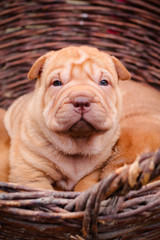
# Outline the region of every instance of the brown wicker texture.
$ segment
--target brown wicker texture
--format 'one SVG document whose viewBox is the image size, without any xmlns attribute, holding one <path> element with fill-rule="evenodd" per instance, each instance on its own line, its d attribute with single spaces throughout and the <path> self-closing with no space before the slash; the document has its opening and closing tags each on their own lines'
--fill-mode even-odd
<svg viewBox="0 0 160 240">
<path fill-rule="evenodd" d="M 159 32 L 160 0 L 154 0 L 77 0 L 21 0 L 0 0 L 0 66 L 1 70 L 0 79 L 0 107 L 7 108 L 15 98 L 31 90 L 34 85 L 34 81 L 29 81 L 26 76 L 29 69 L 37 57 L 52 49 L 58 49 L 70 45 L 80 45 L 85 44 L 95 46 L 121 59 L 132 74 L 132 79 L 139 81 L 145 81 L 159 88 L 160 84 L 160 72 L 159 68 L 160 58 Z M 103 239 L 128 240 L 133 239 L 140 240 L 144 239 L 155 240 L 160 240 L 160 181 L 142 186 L 160 174 L 160 152 L 144 155 L 135 163 L 129 167 L 124 168 L 119 174 L 114 173 L 84 193 L 45 191 L 39 191 L 8 183 L 0 183 L 0 189 L 7 193 L 0 193 L 0 240 L 38 240 L 45 239 L 49 240 L 64 239 Z"/>
<path fill-rule="evenodd" d="M 0 189 L 9 193 L 0 193 L 0 225 L 1 223 L 0 239 L 15 240 L 25 240 L 32 239 L 36 240 L 47 239 L 49 240 L 54 239 L 75 239 L 79 240 L 86 239 L 119 239 L 123 240 L 134 239 L 159 239 L 160 233 L 160 181 L 156 181 L 141 188 L 140 190 L 130 191 L 132 189 L 138 189 L 144 184 L 156 177 L 160 175 L 160 150 L 156 153 L 151 153 L 143 156 L 133 164 L 125 167 L 118 173 L 113 173 L 90 189 L 83 193 L 71 192 L 61 192 L 42 190 L 36 190 L 10 183 L 0 183 Z"/>
</svg>

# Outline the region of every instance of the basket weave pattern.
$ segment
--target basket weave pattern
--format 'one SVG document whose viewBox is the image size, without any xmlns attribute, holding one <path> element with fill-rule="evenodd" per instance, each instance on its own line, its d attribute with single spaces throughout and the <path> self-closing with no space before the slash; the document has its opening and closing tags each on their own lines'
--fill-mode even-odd
<svg viewBox="0 0 160 240">
<path fill-rule="evenodd" d="M 159 37 L 160 27 L 159 23 L 160 7 L 159 0 L 83 0 L 26 0 L 22 1 L 14 0 L 0 0 L 0 67 L 1 71 L 0 78 L 0 107 L 7 108 L 17 97 L 30 91 L 34 86 L 34 81 L 27 80 L 27 74 L 34 61 L 40 56 L 50 50 L 54 50 L 71 45 L 81 45 L 85 44 L 97 47 L 119 58 L 125 65 L 132 75 L 132 79 L 136 81 L 144 81 L 160 89 L 160 71 L 159 67 L 160 59 Z M 160 175 L 160 151 L 140 157 L 138 162 L 136 179 L 133 170 L 134 165 L 123 169 L 119 174 L 114 173 L 84 193 L 45 191 L 33 189 L 9 183 L 0 183 L 0 190 L 4 191 L 0 196 L 0 239 L 11 240 L 40 240 L 45 239 L 49 240 L 68 239 L 103 239 L 126 240 L 130 239 L 137 240 L 147 239 L 152 240 L 159 240 L 160 232 L 160 180 L 140 187 Z M 130 178 L 134 178 L 134 185 L 131 184 Z"/>
</svg>

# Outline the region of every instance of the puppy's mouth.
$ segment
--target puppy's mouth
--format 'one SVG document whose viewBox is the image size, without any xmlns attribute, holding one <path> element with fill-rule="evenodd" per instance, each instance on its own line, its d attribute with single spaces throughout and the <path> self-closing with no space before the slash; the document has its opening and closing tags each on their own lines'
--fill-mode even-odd
<svg viewBox="0 0 160 240">
<path fill-rule="evenodd" d="M 83 119 L 82 119 L 80 120 L 73 125 L 67 132 L 67 134 L 68 134 L 74 137 L 86 137 L 91 135 L 95 133 L 96 132 L 98 131 L 89 123 Z"/>
</svg>

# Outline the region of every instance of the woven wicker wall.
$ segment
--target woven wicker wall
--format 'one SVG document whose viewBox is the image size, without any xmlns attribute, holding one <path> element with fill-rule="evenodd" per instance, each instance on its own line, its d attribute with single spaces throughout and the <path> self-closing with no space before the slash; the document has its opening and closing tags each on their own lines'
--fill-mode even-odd
<svg viewBox="0 0 160 240">
<path fill-rule="evenodd" d="M 153 82 L 160 86 L 160 77 L 159 62 L 160 58 L 159 41 L 159 34 L 160 26 L 158 25 L 160 4 L 160 0 L 112 0 L 108 1 L 104 0 L 84 0 L 80 1 L 72 0 L 37 0 L 33 1 L 29 0 L 16 1 L 8 0 L 0 0 L 0 7 L 0 66 L 1 71 L 0 78 L 0 106 L 7 108 L 14 99 L 32 89 L 33 83 L 27 80 L 27 73 L 36 58 L 51 49 L 58 49 L 70 45 L 77 45 L 86 44 L 98 47 L 118 57 L 125 62 L 126 66 L 131 72 L 133 80 Z"/>
</svg>

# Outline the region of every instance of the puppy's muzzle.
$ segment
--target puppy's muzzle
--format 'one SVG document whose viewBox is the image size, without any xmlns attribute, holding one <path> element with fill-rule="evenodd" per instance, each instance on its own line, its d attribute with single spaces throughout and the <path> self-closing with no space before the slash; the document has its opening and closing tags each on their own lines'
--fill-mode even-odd
<svg viewBox="0 0 160 240">
<path fill-rule="evenodd" d="M 80 90 L 72 91 L 73 92 L 69 95 L 70 103 L 71 103 L 73 107 L 73 111 L 80 117 L 76 117 L 77 119 L 71 127 L 68 132 L 70 134 L 73 136 L 86 136 L 92 134 L 95 132 L 95 128 L 88 122 L 90 122 L 88 118 L 89 118 L 89 115 L 88 116 L 87 120 L 86 118 L 86 114 L 89 114 L 90 114 L 91 111 L 93 111 L 92 106 L 93 101 L 94 97 L 94 93 L 88 89 L 82 89 L 84 90 Z"/>
<path fill-rule="evenodd" d="M 82 114 L 83 114 L 89 111 L 90 109 L 91 103 L 91 99 L 89 97 L 83 96 L 79 96 L 75 97 L 73 100 L 72 98 L 72 103 L 74 107 L 75 112 Z"/>
<path fill-rule="evenodd" d="M 94 97 L 94 91 L 89 88 L 89 87 L 85 89 L 85 87 L 80 86 L 78 87 L 82 89 L 77 89 L 77 87 L 74 89 L 73 87 L 71 94 L 69 95 L 70 103 L 73 104 L 74 110 L 74 111 L 78 113 L 83 114 L 90 111 L 91 107 Z"/>
</svg>

